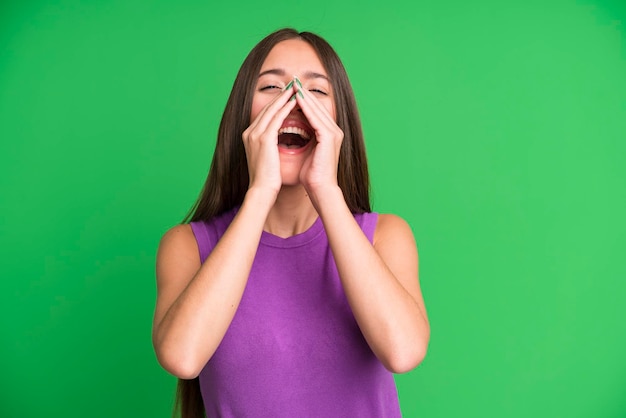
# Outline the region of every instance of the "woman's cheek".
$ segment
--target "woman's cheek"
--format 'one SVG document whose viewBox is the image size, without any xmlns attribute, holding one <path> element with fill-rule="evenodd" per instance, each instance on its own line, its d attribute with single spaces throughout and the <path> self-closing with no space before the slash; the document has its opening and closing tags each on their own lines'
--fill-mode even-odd
<svg viewBox="0 0 626 418">
<path fill-rule="evenodd" d="M 258 114 L 259 114 L 263 107 L 260 103 L 260 101 L 255 99 L 256 100 L 253 100 L 251 112 L 250 123 L 255 120 Z"/>
</svg>

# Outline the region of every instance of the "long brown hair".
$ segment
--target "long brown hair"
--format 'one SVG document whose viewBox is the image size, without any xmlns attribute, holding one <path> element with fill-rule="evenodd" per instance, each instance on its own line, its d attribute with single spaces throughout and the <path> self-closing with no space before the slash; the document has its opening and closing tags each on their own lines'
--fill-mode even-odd
<svg viewBox="0 0 626 418">
<path fill-rule="evenodd" d="M 348 206 L 353 213 L 370 212 L 369 179 L 365 149 L 361 124 L 353 91 L 343 64 L 334 50 L 323 38 L 310 32 L 299 32 L 289 27 L 272 33 L 259 42 L 251 51 L 244 61 L 237 75 L 223 114 L 219 128 L 215 151 L 207 179 L 200 195 L 183 222 L 190 222 L 208 220 L 241 204 L 248 188 L 249 177 L 245 152 L 242 140 L 242 134 L 249 124 L 253 94 L 261 67 L 267 56 L 275 45 L 283 40 L 300 39 L 310 44 L 317 53 L 327 72 L 333 89 L 336 112 L 336 122 L 344 134 L 338 165 L 338 182 Z M 180 411 L 181 418 L 205 418 L 205 412 L 200 392 L 199 378 L 189 380 L 179 379 L 174 413 Z"/>
</svg>

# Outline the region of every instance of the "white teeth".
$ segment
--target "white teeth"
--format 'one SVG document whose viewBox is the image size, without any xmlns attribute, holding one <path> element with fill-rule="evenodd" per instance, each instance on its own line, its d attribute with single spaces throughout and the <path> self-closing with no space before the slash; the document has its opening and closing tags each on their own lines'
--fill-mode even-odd
<svg viewBox="0 0 626 418">
<path fill-rule="evenodd" d="M 298 127 L 291 126 L 289 127 L 284 127 L 280 129 L 279 129 L 278 133 L 281 134 L 285 133 L 296 134 L 300 136 L 306 140 L 309 140 L 310 138 L 309 134 L 303 129 L 302 129 Z"/>
</svg>

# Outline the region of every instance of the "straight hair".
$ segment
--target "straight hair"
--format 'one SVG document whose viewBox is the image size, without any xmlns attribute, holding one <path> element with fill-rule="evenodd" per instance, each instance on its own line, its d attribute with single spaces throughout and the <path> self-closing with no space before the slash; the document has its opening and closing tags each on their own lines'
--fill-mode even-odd
<svg viewBox="0 0 626 418">
<path fill-rule="evenodd" d="M 312 32 L 299 32 L 289 27 L 272 33 L 259 42 L 246 57 L 236 77 L 220 123 L 214 155 L 207 178 L 199 197 L 186 216 L 183 223 L 209 220 L 242 204 L 249 182 L 249 175 L 242 135 L 249 125 L 253 97 L 259 73 L 266 58 L 274 46 L 280 42 L 293 39 L 300 39 L 311 45 L 319 57 L 327 72 L 332 88 L 336 111 L 336 122 L 344 134 L 339 157 L 337 179 L 349 209 L 354 213 L 371 212 L 369 192 L 370 188 L 363 133 L 354 94 L 344 67 L 339 57 L 327 41 Z M 179 412 L 181 418 L 205 418 L 205 412 L 199 385 L 199 377 L 189 380 L 179 379 L 174 410 L 174 416 Z"/>
</svg>

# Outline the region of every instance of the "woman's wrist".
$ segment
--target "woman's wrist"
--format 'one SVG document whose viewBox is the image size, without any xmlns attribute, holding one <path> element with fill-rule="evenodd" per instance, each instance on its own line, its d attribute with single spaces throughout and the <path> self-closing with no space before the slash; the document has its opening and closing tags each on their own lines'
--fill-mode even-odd
<svg viewBox="0 0 626 418">
<path fill-rule="evenodd" d="M 322 218 L 328 214 L 331 215 L 338 207 L 347 206 L 342 190 L 338 185 L 333 185 L 322 188 L 318 188 L 315 190 L 309 190 L 307 191 L 312 202 L 318 213 Z"/>
<path fill-rule="evenodd" d="M 266 210 L 267 214 L 274 204 L 277 198 L 278 191 L 268 188 L 254 186 L 249 188 L 245 195 L 244 200 L 242 206 L 248 204 L 252 207 L 256 208 L 260 211 Z"/>
</svg>

